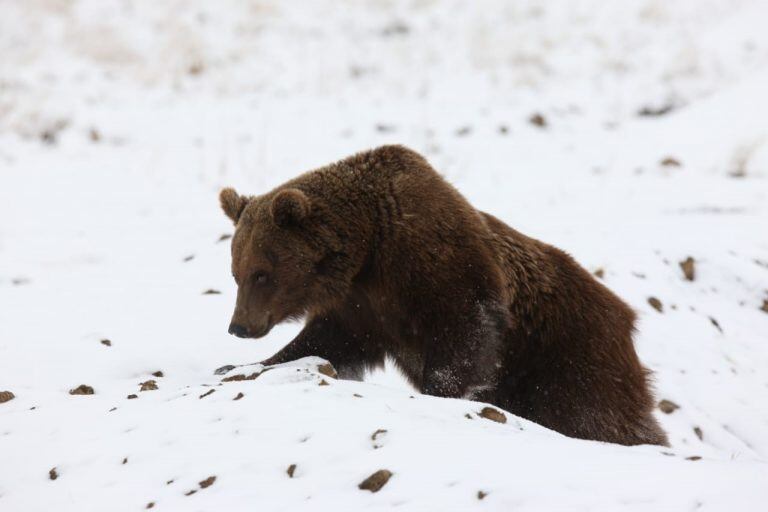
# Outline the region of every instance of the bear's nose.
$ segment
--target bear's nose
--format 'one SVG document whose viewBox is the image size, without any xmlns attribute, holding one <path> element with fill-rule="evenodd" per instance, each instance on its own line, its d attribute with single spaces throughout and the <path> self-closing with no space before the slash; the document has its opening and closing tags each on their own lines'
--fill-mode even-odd
<svg viewBox="0 0 768 512">
<path fill-rule="evenodd" d="M 243 338 L 247 337 L 247 329 L 243 326 L 235 323 L 231 323 L 228 330 L 229 333 L 238 337 Z"/>
</svg>

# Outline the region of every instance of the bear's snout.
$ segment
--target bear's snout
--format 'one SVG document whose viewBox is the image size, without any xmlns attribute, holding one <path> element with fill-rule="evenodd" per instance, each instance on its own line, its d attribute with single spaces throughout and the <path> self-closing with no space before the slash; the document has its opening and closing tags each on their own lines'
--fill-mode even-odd
<svg viewBox="0 0 768 512">
<path fill-rule="evenodd" d="M 248 337 L 248 333 L 247 329 L 243 326 L 235 323 L 231 323 L 228 330 L 229 334 L 231 334 L 241 338 L 245 338 Z"/>
<path fill-rule="evenodd" d="M 240 338 L 261 338 L 270 332 L 273 326 L 272 317 L 271 315 L 267 315 L 262 322 L 259 322 L 259 325 L 250 325 L 248 326 L 244 325 L 238 321 L 231 321 L 228 331 L 231 334 Z"/>
</svg>

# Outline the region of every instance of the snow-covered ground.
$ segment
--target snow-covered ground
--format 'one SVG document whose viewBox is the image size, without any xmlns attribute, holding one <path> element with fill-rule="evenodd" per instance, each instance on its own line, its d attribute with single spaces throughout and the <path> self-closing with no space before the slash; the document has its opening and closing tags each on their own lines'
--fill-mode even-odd
<svg viewBox="0 0 768 512">
<path fill-rule="evenodd" d="M 480 1 L 200 1 L 8 0 L 0 1 L 0 389 L 16 396 L 0 405 L 0 512 L 83 511 L 202 510 L 763 510 L 768 496 L 768 91 L 768 5 L 764 0 Z M 281 325 L 263 340 L 242 341 L 226 334 L 235 288 L 229 273 L 228 221 L 217 207 L 217 191 L 225 185 L 258 194 L 296 174 L 369 147 L 393 141 L 418 149 L 476 205 L 522 231 L 569 251 L 639 312 L 638 352 L 655 374 L 658 396 L 680 407 L 657 416 L 671 436 L 672 448 L 618 446 L 573 440 L 508 414 L 504 425 L 479 416 L 484 404 L 420 396 L 390 370 L 361 383 L 336 380 L 317 373 L 312 359 L 272 370 L 255 379 L 222 383 L 212 370 L 227 363 L 252 363 L 273 354 L 301 328 Z M 357 488 L 364 479 L 381 468 L 394 474 L 377 494 Z M 685 280 L 679 261 L 695 259 L 695 280 Z M 93 387 L 94 395 L 69 395 L 81 383 Z M 661 301 L 661 313 L 648 304 L 650 296 Z M 138 391 L 150 379 L 159 390 Z"/>
</svg>

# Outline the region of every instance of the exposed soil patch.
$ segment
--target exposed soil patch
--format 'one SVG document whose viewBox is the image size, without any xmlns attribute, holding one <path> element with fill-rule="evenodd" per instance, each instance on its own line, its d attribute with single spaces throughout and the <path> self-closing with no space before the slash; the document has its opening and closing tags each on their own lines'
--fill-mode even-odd
<svg viewBox="0 0 768 512">
<path fill-rule="evenodd" d="M 295 471 L 297 467 L 297 465 L 296 464 L 292 464 L 287 468 L 286 472 L 289 477 L 289 478 L 293 478 L 294 476 Z"/>
<path fill-rule="evenodd" d="M 249 380 L 254 380 L 262 374 L 272 369 L 270 368 L 266 368 L 260 371 L 255 372 L 247 376 L 244 374 L 239 374 L 233 375 L 225 378 L 220 382 L 235 382 Z"/>
<path fill-rule="evenodd" d="M 204 398 L 212 394 L 217 390 L 214 389 L 210 389 L 210 390 L 206 392 L 199 396 L 200 399 Z"/>
<path fill-rule="evenodd" d="M 0 403 L 4 403 L 9 401 L 15 398 L 15 396 L 12 392 L 8 391 L 0 391 Z"/>
<path fill-rule="evenodd" d="M 682 163 L 677 159 L 671 156 L 666 156 L 668 157 L 663 158 L 660 162 L 661 165 L 667 167 L 681 167 Z"/>
<path fill-rule="evenodd" d="M 244 396 L 245 395 L 241 392 L 240 392 L 232 399 L 235 400 L 239 400 L 243 398 Z"/>
</svg>

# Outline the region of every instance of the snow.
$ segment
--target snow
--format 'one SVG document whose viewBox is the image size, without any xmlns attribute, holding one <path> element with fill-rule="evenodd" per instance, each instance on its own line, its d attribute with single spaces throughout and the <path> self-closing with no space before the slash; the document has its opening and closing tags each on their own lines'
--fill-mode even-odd
<svg viewBox="0 0 768 512">
<path fill-rule="evenodd" d="M 768 124 L 768 5 L 760 0 L 481 2 L 370 1 L 366 2 L 159 2 L 80 0 L 7 0 L 0 5 L 0 391 L 13 391 L 15 399 L 0 404 L 0 511 L 59 510 L 167 510 L 729 510 L 763 510 L 768 494 L 768 314 L 760 309 L 768 298 Z M 290 340 L 301 325 L 278 326 L 265 340 L 239 340 L 225 333 L 236 293 L 229 271 L 229 246 L 218 238 L 233 231 L 216 202 L 221 186 L 260 193 L 301 172 L 382 143 L 403 143 L 423 153 L 472 203 L 525 233 L 566 249 L 589 270 L 604 269 L 604 282 L 639 311 L 637 351 L 654 374 L 658 396 L 681 406 L 671 414 L 656 413 L 671 438 L 672 448 L 619 446 L 570 439 L 508 414 L 504 425 L 477 416 L 485 404 L 418 395 L 391 368 L 360 383 L 322 377 L 313 358 L 275 368 L 253 380 L 223 383 L 212 371 L 225 364 L 248 364 L 269 356 Z M 360 482 L 378 469 L 392 470 L 392 479 L 377 493 L 357 489 Z M 696 261 L 696 280 L 686 282 L 678 263 L 691 255 Z M 72 396 L 67 392 L 83 383 L 95 388 L 92 396 Z M 662 116 L 638 116 L 640 109 L 674 107 Z M 154 378 L 159 390 L 139 392 L 140 383 Z M 544 128 L 527 121 L 537 112 L 547 120 Z M 652 295 L 664 304 L 660 314 L 647 303 Z M 204 490 L 198 483 L 211 476 L 217 480 Z M 670 156 L 681 165 L 661 165 Z"/>
</svg>

